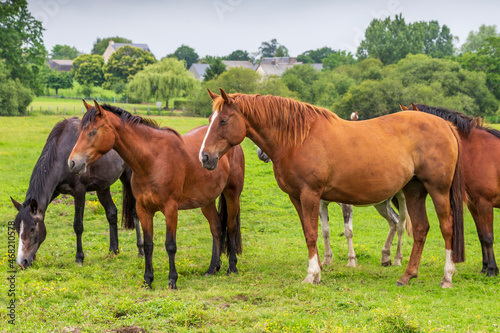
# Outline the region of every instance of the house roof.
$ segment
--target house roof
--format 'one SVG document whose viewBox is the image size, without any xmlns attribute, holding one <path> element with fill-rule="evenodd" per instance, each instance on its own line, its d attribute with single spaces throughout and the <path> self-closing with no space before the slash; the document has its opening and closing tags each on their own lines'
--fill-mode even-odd
<svg viewBox="0 0 500 333">
<path fill-rule="evenodd" d="M 221 61 L 226 65 L 227 68 L 230 68 L 239 67 L 252 69 L 254 65 L 249 61 L 244 61 L 226 60 Z"/>
<path fill-rule="evenodd" d="M 49 60 L 47 64 L 51 69 L 55 69 L 59 71 L 69 71 L 72 69 L 73 65 L 73 60 L 72 60 L 52 59 L 50 60 Z"/>
<path fill-rule="evenodd" d="M 276 75 L 280 76 L 288 69 L 296 65 L 303 64 L 301 63 L 296 63 L 292 65 L 284 64 L 263 64 L 261 63 L 257 69 L 258 70 L 260 69 L 261 73 L 262 71 L 264 75 Z"/>
<path fill-rule="evenodd" d="M 129 46 L 140 48 L 151 53 L 151 51 L 148 45 L 146 44 L 127 43 L 114 43 L 110 44 L 115 51 L 119 48 L 126 45 Z"/>
</svg>

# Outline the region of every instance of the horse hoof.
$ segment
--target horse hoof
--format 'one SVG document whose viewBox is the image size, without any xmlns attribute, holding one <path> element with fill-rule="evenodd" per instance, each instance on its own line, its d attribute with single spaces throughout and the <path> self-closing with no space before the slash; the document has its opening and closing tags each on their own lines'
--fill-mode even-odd
<svg viewBox="0 0 500 333">
<path fill-rule="evenodd" d="M 176 282 L 169 282 L 169 289 L 172 290 L 177 290 Z"/>
<path fill-rule="evenodd" d="M 390 259 L 389 261 L 383 262 L 380 264 L 384 267 L 388 267 L 392 265 L 392 263 Z"/>
<path fill-rule="evenodd" d="M 109 249 L 109 253 L 113 255 L 118 255 L 119 254 L 119 250 L 117 249 L 115 250 Z"/>
<path fill-rule="evenodd" d="M 234 274 L 238 274 L 238 270 L 235 268 L 233 269 L 229 269 L 227 270 L 227 274 L 229 277 L 232 273 Z"/>
<path fill-rule="evenodd" d="M 151 284 L 144 281 L 143 280 L 142 288 L 145 289 L 151 290 L 152 288 Z"/>
<path fill-rule="evenodd" d="M 398 280 L 396 283 L 396 286 L 404 286 L 408 284 L 403 282 L 402 282 Z"/>
<path fill-rule="evenodd" d="M 489 277 L 493 277 L 497 276 L 499 272 L 498 268 L 489 268 L 486 273 L 486 276 Z"/>
<path fill-rule="evenodd" d="M 448 281 L 442 281 L 440 284 L 441 287 L 444 288 L 449 288 L 453 287 L 453 283 Z"/>
</svg>

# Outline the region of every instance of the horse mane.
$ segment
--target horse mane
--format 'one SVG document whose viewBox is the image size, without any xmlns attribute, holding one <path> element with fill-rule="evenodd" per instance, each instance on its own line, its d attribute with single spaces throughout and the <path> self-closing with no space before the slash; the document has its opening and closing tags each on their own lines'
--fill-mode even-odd
<svg viewBox="0 0 500 333">
<path fill-rule="evenodd" d="M 30 180 L 25 201 L 22 205 L 26 205 L 40 193 L 44 193 L 48 173 L 47 171 L 53 168 L 57 157 L 59 139 L 65 128 L 74 120 L 79 118 L 73 117 L 59 122 L 56 124 L 50 133 L 42 150 L 42 152 L 33 170 Z"/>
<path fill-rule="evenodd" d="M 458 111 L 445 108 L 441 107 L 434 107 L 423 104 L 416 104 L 415 106 L 421 111 L 427 113 L 435 115 L 453 123 L 457 128 L 459 132 L 469 137 L 474 129 L 484 130 L 500 139 L 500 131 L 495 129 L 490 128 L 484 125 L 484 119 L 476 118 L 471 117 L 462 113 Z"/>
<path fill-rule="evenodd" d="M 329 110 L 306 103 L 283 97 L 269 95 L 263 96 L 258 94 L 254 95 L 236 93 L 229 95 L 234 101 L 243 115 L 247 116 L 251 115 L 251 119 L 262 126 L 277 128 L 276 142 L 281 145 L 291 144 L 296 145 L 302 144 L 309 133 L 312 123 L 319 118 L 323 118 L 331 122 L 339 117 Z M 221 110 L 224 104 L 224 99 L 220 96 L 214 101 L 213 110 Z"/>
<path fill-rule="evenodd" d="M 172 128 L 168 127 L 160 127 L 156 121 L 152 119 L 148 118 L 144 118 L 140 116 L 136 116 L 118 107 L 107 104 L 102 104 L 101 107 L 105 110 L 110 112 L 118 116 L 121 120 L 123 124 L 127 124 L 136 125 L 140 124 L 145 125 L 152 128 L 161 130 L 170 131 L 178 137 L 182 139 L 181 135 L 177 131 Z M 80 124 L 80 131 L 90 125 L 91 127 L 95 123 L 96 111 L 95 107 L 91 107 L 84 115 Z"/>
</svg>

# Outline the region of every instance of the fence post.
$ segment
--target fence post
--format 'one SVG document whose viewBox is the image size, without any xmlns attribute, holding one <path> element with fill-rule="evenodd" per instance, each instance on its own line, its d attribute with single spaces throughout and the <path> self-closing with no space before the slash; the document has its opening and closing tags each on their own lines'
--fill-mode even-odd
<svg viewBox="0 0 500 333">
<path fill-rule="evenodd" d="M 67 112 L 67 106 L 65 106 L 65 113 L 64 113 L 66 116 Z"/>
<path fill-rule="evenodd" d="M 137 114 L 137 109 L 138 108 L 134 107 L 134 114 Z"/>
<path fill-rule="evenodd" d="M 150 106 L 148 106 L 147 111 L 147 115 L 149 115 L 150 111 Z"/>
</svg>

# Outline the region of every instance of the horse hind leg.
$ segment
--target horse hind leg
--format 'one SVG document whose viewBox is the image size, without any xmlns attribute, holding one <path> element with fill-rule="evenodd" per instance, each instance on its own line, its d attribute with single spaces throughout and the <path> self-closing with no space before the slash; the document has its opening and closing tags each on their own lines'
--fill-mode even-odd
<svg viewBox="0 0 500 333">
<path fill-rule="evenodd" d="M 494 276 L 498 275 L 498 269 L 495 258 L 493 248 L 494 235 L 493 234 L 493 206 L 485 200 L 473 200 L 468 206 L 475 223 L 482 249 L 483 261 L 482 273 L 486 273 L 487 276 Z"/>
<path fill-rule="evenodd" d="M 73 227 L 76 235 L 77 245 L 77 249 L 75 259 L 76 263 L 81 266 L 83 263 L 85 255 L 84 255 L 82 243 L 82 236 L 84 229 L 83 223 L 83 219 L 85 203 L 85 188 L 76 188 L 75 191 L 74 197 L 75 213 Z"/>
<path fill-rule="evenodd" d="M 396 257 L 395 255 L 394 265 L 401 266 L 402 262 L 402 243 L 404 234 L 406 229 L 406 224 L 408 220 L 409 223 L 409 217 L 407 209 L 406 202 L 403 192 L 399 192 L 396 195 L 399 205 L 399 215 L 397 229 L 397 233 L 398 239 Z M 396 214 L 392 209 L 392 207 L 390 207 L 392 211 Z"/>
<path fill-rule="evenodd" d="M 214 201 L 209 204 L 201 208 L 203 214 L 209 223 L 210 229 L 212 236 L 213 241 L 212 252 L 212 256 L 211 261 L 209 267 L 205 273 L 205 276 L 211 276 L 216 274 L 220 269 L 220 259 L 222 243 L 222 236 L 223 232 L 220 220 L 217 211 L 216 206 Z"/>
<path fill-rule="evenodd" d="M 382 250 L 381 265 L 385 267 L 392 265 L 391 258 L 391 249 L 393 240 L 395 235 L 398 228 L 398 217 L 394 211 L 391 206 L 391 198 L 385 201 L 374 206 L 380 215 L 386 219 L 389 225 L 389 233 L 385 242 Z"/>
<path fill-rule="evenodd" d="M 114 203 L 110 191 L 110 187 L 96 192 L 100 202 L 103 206 L 105 210 L 107 220 L 109 224 L 109 231 L 110 239 L 109 252 L 115 254 L 119 253 L 118 233 L 117 224 L 117 209 Z"/>
<path fill-rule="evenodd" d="M 339 203 L 342 209 L 344 222 L 344 236 L 346 237 L 348 248 L 348 260 L 347 267 L 356 267 L 356 255 L 354 250 L 353 241 L 353 205 L 341 204 Z"/>
<path fill-rule="evenodd" d="M 321 222 L 322 234 L 324 241 L 324 249 L 325 247 L 324 259 L 322 265 L 330 265 L 332 261 L 332 255 L 333 257 L 330 241 L 330 235 L 329 222 L 328 209 L 329 201 L 321 200 L 320 205 L 319 217 Z"/>
<path fill-rule="evenodd" d="M 237 254 L 242 254 L 242 243 L 240 217 L 240 204 L 239 195 L 241 194 L 241 190 L 233 188 L 227 188 L 221 196 L 219 200 L 219 205 L 218 212 L 222 225 L 226 225 L 227 234 L 226 237 L 226 246 L 228 255 L 229 265 L 227 272 L 228 275 L 232 273 L 238 273 L 237 264 Z"/>
</svg>

